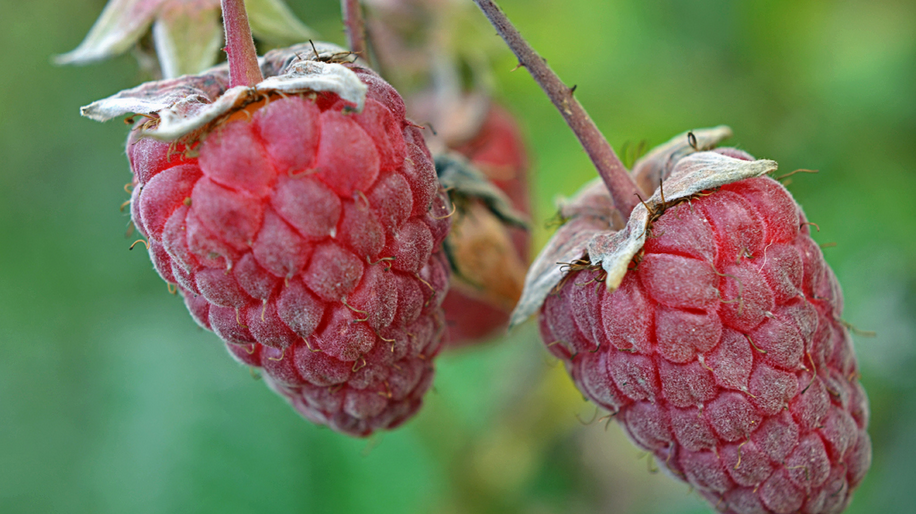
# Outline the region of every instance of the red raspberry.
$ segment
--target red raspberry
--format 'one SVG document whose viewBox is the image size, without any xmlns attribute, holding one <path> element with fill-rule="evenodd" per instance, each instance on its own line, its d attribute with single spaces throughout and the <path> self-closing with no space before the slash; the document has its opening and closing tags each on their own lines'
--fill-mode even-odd
<svg viewBox="0 0 916 514">
<path fill-rule="evenodd" d="M 614 414 L 636 445 L 652 453 L 672 475 L 691 484 L 719 511 L 733 513 L 834 513 L 843 510 L 869 467 L 871 456 L 867 399 L 858 379 L 857 364 L 848 332 L 841 319 L 842 295 L 835 277 L 809 233 L 805 217 L 789 193 L 776 181 L 764 176 L 727 184 L 715 191 L 664 204 L 651 215 L 646 243 L 613 293 L 600 283 L 606 274 L 585 262 L 573 264 L 556 294 L 547 297 L 540 312 L 540 332 L 550 351 L 564 362 L 580 392 Z M 579 199 L 593 206 L 577 222 L 609 230 L 614 216 L 608 194 L 594 196 Z M 745 153 L 725 148 L 718 153 L 747 160 Z"/>
<path fill-rule="evenodd" d="M 181 154 L 185 147 L 131 135 L 127 150 L 136 184 L 131 207 L 133 222 L 147 238 L 154 266 L 166 282 L 176 284 L 196 322 L 219 335 L 239 362 L 263 369 L 269 386 L 287 398 L 304 417 L 350 435 L 365 436 L 377 429 L 396 427 L 416 412 L 433 376 L 432 358 L 438 353 L 444 325 L 440 304 L 447 290 L 449 270 L 439 248 L 449 229 L 447 201 L 439 188 L 431 158 L 418 129 L 405 119 L 403 100 L 392 87 L 366 68 L 346 64 L 368 88 L 364 109 L 358 113 L 334 93 L 279 94 L 245 108 L 204 136 L 193 157 Z"/>
</svg>

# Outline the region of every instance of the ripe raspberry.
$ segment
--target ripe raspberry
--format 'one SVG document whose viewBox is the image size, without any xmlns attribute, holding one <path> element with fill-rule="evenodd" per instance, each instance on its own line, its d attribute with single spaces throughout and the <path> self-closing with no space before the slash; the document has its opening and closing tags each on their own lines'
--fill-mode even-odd
<svg viewBox="0 0 916 514">
<path fill-rule="evenodd" d="M 377 429 L 396 427 L 416 412 L 433 376 L 432 359 L 439 351 L 444 322 L 440 304 L 447 290 L 449 270 L 439 248 L 449 229 L 447 200 L 439 189 L 432 161 L 419 130 L 404 118 L 404 104 L 396 91 L 370 70 L 348 63 L 343 66 L 368 87 L 362 112 L 333 92 L 253 92 L 247 106 L 204 134 L 191 152 L 186 146 L 154 140 L 135 129 L 128 143 L 128 155 L 136 183 L 130 208 L 135 225 L 149 240 L 150 256 L 162 279 L 177 286 L 196 322 L 223 338 L 233 356 L 248 366 L 263 368 L 267 383 L 308 419 L 351 435 L 364 436 Z M 314 51 L 310 45 L 267 54 L 261 69 L 281 69 Z M 223 77 L 217 70 L 202 82 L 211 86 Z"/>
<path fill-rule="evenodd" d="M 842 297 L 838 283 L 810 234 L 803 212 L 779 183 L 765 176 L 723 184 L 717 190 L 649 203 L 647 226 L 634 224 L 636 210 L 624 228 L 603 185 L 589 187 L 569 209 L 577 214 L 554 238 L 593 236 L 586 259 L 568 264 L 568 274 L 543 304 L 539 318 L 541 334 L 550 352 L 563 360 L 577 387 L 590 399 L 613 413 L 637 446 L 652 453 L 672 475 L 693 485 L 717 510 L 730 513 L 836 513 L 844 509 L 871 463 L 867 399 L 860 384 L 850 336 L 841 320 Z M 736 149 L 697 153 L 679 162 L 665 184 L 676 184 L 706 165 L 735 168 L 752 158 Z M 603 243 L 609 255 L 624 245 L 601 234 L 615 229 L 620 237 L 645 237 L 645 244 L 632 262 L 627 256 L 620 286 L 611 292 L 600 282 L 613 279 L 613 267 L 592 265 L 601 260 Z M 678 158 L 676 151 L 654 161 L 670 167 Z"/>
</svg>

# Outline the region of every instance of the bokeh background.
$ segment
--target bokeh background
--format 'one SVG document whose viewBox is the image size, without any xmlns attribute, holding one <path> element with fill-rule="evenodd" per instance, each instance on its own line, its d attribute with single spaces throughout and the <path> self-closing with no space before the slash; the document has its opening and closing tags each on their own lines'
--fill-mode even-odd
<svg viewBox="0 0 916 514">
<path fill-rule="evenodd" d="M 0 2 L 0 513 L 314 512 L 445 513 L 710 513 L 696 494 L 660 473 L 623 435 L 617 424 L 594 421 L 595 408 L 581 399 L 556 361 L 549 358 L 529 323 L 504 339 L 440 356 L 435 386 L 421 414 L 399 430 L 358 441 L 309 424 L 228 356 L 216 337 L 197 328 L 179 299 L 169 294 L 143 251 L 128 252 L 127 215 L 118 211 L 129 176 L 123 146 L 128 129 L 117 121 L 102 125 L 79 117 L 77 107 L 136 84 L 142 78 L 131 56 L 83 68 L 53 67 L 50 56 L 75 48 L 103 8 L 104 0 Z M 818 168 L 818 175 L 796 175 L 789 188 L 820 228 L 818 243 L 837 243 L 824 251 L 846 291 L 845 320 L 877 336 L 854 338 L 872 409 L 873 464 L 848 513 L 916 512 L 912 498 L 916 475 L 916 176 L 916 3 L 908 0 L 844 1 L 502 0 L 503 8 L 563 79 L 578 86 L 576 94 L 615 148 L 645 140 L 654 146 L 687 129 L 728 123 L 736 134 L 732 143 L 760 157 L 776 159 L 783 170 Z M 564 123 L 524 70 L 510 72 L 516 62 L 506 50 L 494 54 L 495 95 L 521 119 L 532 152 L 536 247 L 546 241 L 555 196 L 571 194 L 595 172 Z M 343 43 L 338 3 L 328 0 L 289 0 L 294 11 L 328 40 Z M 468 44 L 494 45 L 493 31 L 484 25 Z"/>
</svg>

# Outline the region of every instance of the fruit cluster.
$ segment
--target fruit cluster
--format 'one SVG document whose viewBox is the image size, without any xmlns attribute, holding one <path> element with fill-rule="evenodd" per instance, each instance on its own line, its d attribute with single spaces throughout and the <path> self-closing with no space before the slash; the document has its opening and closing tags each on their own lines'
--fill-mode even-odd
<svg viewBox="0 0 916 514">
<path fill-rule="evenodd" d="M 636 445 L 652 453 L 673 476 L 689 483 L 718 510 L 730 513 L 834 513 L 843 510 L 871 464 L 867 398 L 861 387 L 838 282 L 811 237 L 804 213 L 781 184 L 766 176 L 777 163 L 715 145 L 731 133 L 725 126 L 686 134 L 652 151 L 629 174 L 572 94 L 489 0 L 475 0 L 580 138 L 603 180 L 589 185 L 560 211 L 563 224 L 522 279 L 529 235 L 507 229 L 528 212 L 525 150 L 516 123 L 484 91 L 463 91 L 455 66 L 438 66 L 431 51 L 409 75 L 425 74 L 433 85 L 412 98 L 433 118 L 456 122 L 439 136 L 426 134 L 406 118 L 407 106 L 396 90 L 348 52 L 319 42 L 274 51 L 257 60 L 242 0 L 223 0 L 229 64 L 196 75 L 149 83 L 85 107 L 84 114 L 102 121 L 127 113 L 144 116 L 131 132 L 127 151 L 133 176 L 130 211 L 161 277 L 179 292 L 197 323 L 219 335 L 237 361 L 262 370 L 268 384 L 307 419 L 357 437 L 396 427 L 417 412 L 433 378 L 433 361 L 447 337 L 454 345 L 486 337 L 510 319 L 516 324 L 538 312 L 541 335 L 549 351 L 562 360 L 580 392 L 615 415 Z M 365 49 L 358 2 L 343 3 L 351 49 Z M 438 4 L 423 2 L 372 2 L 379 11 L 437 13 Z M 416 28 L 406 22 L 383 37 L 392 49 L 402 47 Z M 114 18 L 107 30 L 122 30 Z M 650 197 L 637 205 L 640 191 Z"/>
</svg>

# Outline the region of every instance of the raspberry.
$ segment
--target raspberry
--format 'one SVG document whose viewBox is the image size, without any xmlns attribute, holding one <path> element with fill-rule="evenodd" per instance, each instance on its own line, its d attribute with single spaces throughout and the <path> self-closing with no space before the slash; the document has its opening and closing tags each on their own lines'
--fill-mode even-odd
<svg viewBox="0 0 916 514">
<path fill-rule="evenodd" d="M 718 189 L 648 204 L 648 224 L 644 230 L 633 224 L 637 211 L 617 234 L 646 237 L 642 249 L 628 265 L 616 290 L 610 291 L 602 283 L 614 274 L 596 265 L 603 240 L 613 251 L 620 245 L 599 235 L 588 246 L 591 258 L 567 264 L 568 274 L 542 305 L 539 321 L 542 337 L 551 353 L 563 360 L 577 387 L 590 399 L 613 413 L 636 445 L 652 453 L 675 478 L 688 482 L 719 511 L 733 513 L 834 513 L 844 509 L 871 463 L 867 399 L 859 381 L 850 335 L 841 320 L 842 296 L 836 279 L 810 235 L 804 215 L 789 193 L 777 181 L 761 176 L 723 184 Z M 572 207 L 580 212 L 561 232 L 616 230 L 610 197 L 593 186 Z M 732 148 L 699 153 L 678 163 L 666 184 L 685 180 L 686 172 L 704 169 L 695 163 L 720 163 L 733 169 L 752 158 Z M 669 166 L 677 161 L 675 151 L 651 161 Z"/>
<path fill-rule="evenodd" d="M 148 239 L 152 263 L 165 281 L 176 285 L 196 322 L 221 337 L 234 357 L 242 363 L 263 370 L 268 385 L 284 397 L 307 419 L 357 437 L 397 426 L 416 412 L 433 376 L 432 358 L 438 353 L 445 324 L 440 306 L 448 286 L 449 268 L 439 248 L 449 229 L 447 198 L 440 191 L 431 157 L 418 129 L 405 119 L 403 102 L 397 92 L 372 71 L 350 63 L 325 65 L 323 70 L 353 76 L 368 87 L 363 110 L 356 112 L 353 103 L 330 91 L 304 91 L 296 94 L 259 92 L 213 128 L 205 126 L 197 144 L 160 142 L 135 129 L 127 145 L 135 183 L 131 206 L 133 222 Z M 267 54 L 262 69 L 281 68 L 313 48 L 309 45 Z M 201 82 L 214 88 L 225 76 L 219 68 Z"/>
</svg>

